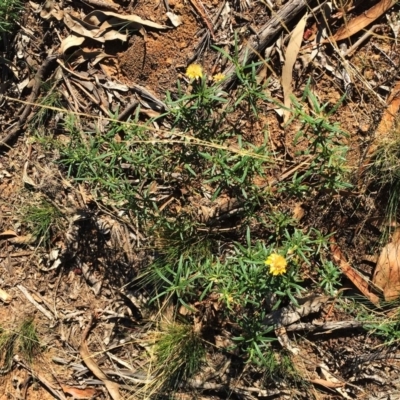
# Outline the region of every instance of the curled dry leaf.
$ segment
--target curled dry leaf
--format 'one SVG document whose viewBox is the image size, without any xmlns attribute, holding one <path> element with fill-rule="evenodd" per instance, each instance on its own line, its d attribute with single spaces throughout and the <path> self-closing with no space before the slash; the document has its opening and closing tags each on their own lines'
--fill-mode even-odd
<svg viewBox="0 0 400 400">
<path fill-rule="evenodd" d="M 373 283 L 379 288 L 383 290 L 384 297 L 386 301 L 392 301 L 398 298 L 400 294 L 400 229 L 397 229 L 394 234 L 391 242 L 389 243 L 383 248 L 378 260 L 373 278 Z"/>
<path fill-rule="evenodd" d="M 68 14 L 64 14 L 64 22 L 67 27 L 73 32 L 85 37 L 90 38 L 99 42 L 103 43 L 105 42 L 105 38 L 101 36 L 101 30 L 99 27 L 93 26 L 78 19 Z"/>
<path fill-rule="evenodd" d="M 384 113 L 382 118 L 375 132 L 375 138 L 368 151 L 368 155 L 370 156 L 374 153 L 382 139 L 390 133 L 400 106 L 400 99 L 398 95 L 400 90 L 400 81 L 397 81 L 393 88 L 387 101 L 388 106 Z"/>
<path fill-rule="evenodd" d="M 7 230 L 0 233 L 0 239 L 5 239 L 9 237 L 17 237 L 18 235 L 17 233 L 11 230 Z"/>
<path fill-rule="evenodd" d="M 84 37 L 80 37 L 73 35 L 71 35 L 61 41 L 60 50 L 63 55 L 68 49 L 69 49 L 73 47 L 80 46 L 85 40 L 85 38 Z"/>
<path fill-rule="evenodd" d="M 73 396 L 74 399 L 91 399 L 95 396 L 100 393 L 97 389 L 91 388 L 87 388 L 83 389 L 77 388 L 70 386 L 65 385 L 60 383 L 60 385 L 64 393 Z"/>
</svg>

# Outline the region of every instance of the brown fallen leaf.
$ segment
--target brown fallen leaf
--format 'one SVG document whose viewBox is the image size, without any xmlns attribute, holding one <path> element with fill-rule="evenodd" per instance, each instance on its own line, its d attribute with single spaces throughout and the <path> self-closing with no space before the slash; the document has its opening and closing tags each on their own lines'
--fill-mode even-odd
<svg viewBox="0 0 400 400">
<path fill-rule="evenodd" d="M 291 100 L 290 97 L 292 94 L 292 77 L 293 69 L 298 53 L 300 49 L 308 16 L 307 12 L 303 17 L 298 23 L 292 33 L 289 43 L 286 50 L 285 58 L 285 62 L 282 69 L 282 85 L 284 96 L 284 102 L 285 108 L 283 111 L 284 123 L 286 123 L 289 117 L 290 113 Z"/>
<path fill-rule="evenodd" d="M 382 250 L 378 260 L 372 282 L 379 288 L 383 290 L 385 301 L 392 301 L 398 298 L 400 294 L 400 258 L 399 260 L 400 252 L 400 229 L 397 229 L 393 235 L 392 242 L 388 243 Z"/>
<path fill-rule="evenodd" d="M 0 300 L 2 300 L 5 304 L 6 302 L 6 304 L 11 302 L 12 298 L 12 296 L 8 293 L 2 289 L 0 289 Z"/>
<path fill-rule="evenodd" d="M 73 396 L 74 399 L 91 399 L 101 393 L 99 390 L 92 388 L 81 389 L 65 385 L 60 383 L 60 385 L 64 393 Z"/>
<path fill-rule="evenodd" d="M 119 384 L 110 380 L 103 372 L 96 363 L 90 354 L 87 345 L 86 340 L 94 320 L 93 314 L 91 319 L 82 336 L 82 341 L 79 350 L 83 361 L 91 372 L 99 379 L 103 382 L 107 389 L 110 395 L 113 400 L 123 400 L 119 392 Z"/>
<path fill-rule="evenodd" d="M 331 244 L 331 250 L 334 261 L 338 263 L 340 268 L 342 271 L 360 291 L 363 295 L 369 299 L 375 305 L 379 304 L 379 297 L 370 291 L 368 282 L 363 276 L 354 269 L 351 266 L 347 261 L 344 256 L 336 242 L 333 236 L 330 238 Z"/>
<path fill-rule="evenodd" d="M 17 237 L 18 235 L 17 233 L 11 230 L 7 230 L 0 233 L 0 239 L 3 239 L 7 237 Z"/>
<path fill-rule="evenodd" d="M 73 35 L 71 35 L 62 40 L 60 47 L 60 52 L 63 54 L 70 48 L 82 45 L 82 44 L 85 40 L 85 38 L 84 37 L 80 37 Z"/>
<path fill-rule="evenodd" d="M 356 17 L 352 19 L 346 24 L 339 29 L 330 39 L 331 40 L 337 41 L 346 39 L 357 33 L 372 23 L 394 5 L 398 2 L 395 0 L 381 0 L 380 2 L 361 14 Z"/>
<path fill-rule="evenodd" d="M 321 379 L 310 379 L 309 382 L 315 384 L 317 384 L 323 386 L 327 388 L 336 388 L 345 386 L 345 384 L 340 382 L 336 383 L 337 382 L 331 382 L 327 380 Z"/>
</svg>

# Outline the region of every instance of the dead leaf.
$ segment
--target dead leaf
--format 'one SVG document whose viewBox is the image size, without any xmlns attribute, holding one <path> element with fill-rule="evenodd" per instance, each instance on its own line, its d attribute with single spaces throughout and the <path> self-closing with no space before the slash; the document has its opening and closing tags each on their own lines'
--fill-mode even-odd
<svg viewBox="0 0 400 400">
<path fill-rule="evenodd" d="M 299 221 L 304 217 L 305 211 L 303 207 L 302 208 L 302 203 L 296 203 L 293 210 L 293 218 Z"/>
<path fill-rule="evenodd" d="M 385 301 L 392 301 L 398 298 L 400 294 L 400 258 L 399 260 L 400 252 L 400 242 L 399 237 L 400 231 L 398 228 L 393 235 L 392 242 L 388 243 L 382 250 L 378 260 L 372 282 L 379 288 L 383 290 Z"/>
<path fill-rule="evenodd" d="M 182 17 L 173 13 L 174 12 L 167 12 L 166 14 L 169 19 L 175 28 L 182 24 Z"/>
<path fill-rule="evenodd" d="M 0 301 L 1 299 L 4 303 L 9 304 L 12 298 L 12 296 L 8 293 L 2 289 L 0 289 Z"/>
<path fill-rule="evenodd" d="M 60 47 L 60 52 L 63 54 L 70 48 L 82 45 L 82 44 L 85 40 L 85 38 L 84 37 L 80 37 L 73 35 L 71 35 L 62 40 Z"/>
<path fill-rule="evenodd" d="M 34 242 L 34 239 L 32 235 L 29 234 L 24 236 L 19 236 L 11 238 L 8 240 L 12 243 L 21 244 L 29 244 Z"/>
<path fill-rule="evenodd" d="M 73 32 L 79 35 L 90 38 L 99 42 L 103 43 L 105 42 L 105 38 L 101 36 L 101 29 L 95 26 L 91 26 L 88 30 L 88 27 L 91 25 L 68 14 L 64 14 L 64 22 L 67 27 Z"/>
<path fill-rule="evenodd" d="M 107 389 L 110 395 L 113 400 L 123 400 L 119 392 L 119 387 L 118 383 L 112 381 L 108 379 L 108 378 L 102 371 L 93 359 L 89 352 L 87 345 L 86 340 L 90 326 L 93 322 L 91 321 L 88 328 L 85 330 L 79 350 L 83 361 L 91 372 L 99 379 L 103 382 Z"/>
<path fill-rule="evenodd" d="M 285 62 L 282 69 L 282 85 L 284 96 L 284 104 L 286 108 L 283 112 L 284 118 L 284 123 L 286 123 L 289 117 L 290 113 L 291 101 L 290 97 L 292 94 L 292 78 L 293 68 L 303 39 L 304 31 L 308 17 L 308 13 L 306 13 L 296 26 L 292 34 L 288 45 L 286 51 L 285 58 Z"/>
<path fill-rule="evenodd" d="M 380 2 L 366 11 L 349 21 L 336 32 L 330 39 L 337 41 L 341 40 L 346 39 L 357 33 L 372 23 L 394 5 L 398 2 L 395 0 L 381 0 Z"/>
<path fill-rule="evenodd" d="M 346 391 L 341 387 L 345 385 L 331 373 L 327 365 L 323 363 L 319 364 L 320 369 L 320 373 L 321 375 L 327 383 L 327 384 L 336 385 L 334 384 L 339 385 L 334 387 L 337 392 L 344 398 L 349 400 L 353 399 L 346 393 Z"/>
<path fill-rule="evenodd" d="M 10 236 L 17 237 L 18 235 L 17 233 L 11 230 L 7 230 L 1 233 L 0 234 L 0 239 L 2 239 L 2 238 Z"/>
<path fill-rule="evenodd" d="M 60 385 L 64 393 L 73 396 L 74 399 L 92 399 L 92 398 L 100 393 L 97 389 L 91 388 L 89 388 L 81 389 L 65 385 L 64 385 L 60 383 Z"/>
<path fill-rule="evenodd" d="M 118 13 L 95 10 L 88 14 L 84 19 L 84 21 L 93 25 L 100 26 L 105 22 L 107 22 L 108 26 L 119 27 L 132 28 L 136 26 L 138 30 L 142 26 L 144 26 L 156 29 L 166 29 L 169 27 L 147 20 L 145 20 L 136 15 L 123 15 Z"/>
<path fill-rule="evenodd" d="M 344 383 L 338 383 L 332 382 L 322 379 L 310 379 L 309 382 L 323 386 L 329 388 L 334 388 L 343 387 L 344 385 Z"/>
<path fill-rule="evenodd" d="M 350 265 L 345 258 L 339 247 L 336 243 L 335 239 L 332 237 L 330 238 L 331 244 L 331 250 L 334 261 L 338 263 L 340 268 L 342 271 L 360 291 L 363 295 L 369 299 L 375 305 L 379 304 L 379 297 L 373 293 L 371 293 L 369 289 L 369 285 L 366 279 L 358 272 L 354 269 Z"/>
</svg>

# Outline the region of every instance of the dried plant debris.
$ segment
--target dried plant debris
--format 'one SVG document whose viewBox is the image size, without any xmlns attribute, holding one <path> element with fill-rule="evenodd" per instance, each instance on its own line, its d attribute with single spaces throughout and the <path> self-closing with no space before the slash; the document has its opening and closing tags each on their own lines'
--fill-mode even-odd
<svg viewBox="0 0 400 400">
<path fill-rule="evenodd" d="M 260 1 L 244 0 L 175 0 L 128 2 L 105 0 L 63 3 L 31 1 L 24 6 L 15 0 L 0 3 L 0 126 L 2 132 L 0 166 L 0 375 L 4 375 L 4 392 L 16 398 L 111 398 L 116 399 L 201 398 L 363 398 L 398 397 L 399 338 L 398 209 L 400 193 L 400 143 L 396 113 L 398 108 L 398 3 L 388 0 L 319 2 L 315 0 Z M 17 384 L 7 384 L 8 374 Z"/>
</svg>

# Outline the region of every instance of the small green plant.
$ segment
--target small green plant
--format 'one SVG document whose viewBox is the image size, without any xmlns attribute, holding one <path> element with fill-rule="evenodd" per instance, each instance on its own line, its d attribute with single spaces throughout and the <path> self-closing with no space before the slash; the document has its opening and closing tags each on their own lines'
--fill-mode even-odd
<svg viewBox="0 0 400 400">
<path fill-rule="evenodd" d="M 31 363 L 38 354 L 40 353 L 41 349 L 39 338 L 33 318 L 28 318 L 23 321 L 19 330 L 19 350 L 24 359 Z"/>
<path fill-rule="evenodd" d="M 340 282 L 342 275 L 341 271 L 330 261 L 322 262 L 322 267 L 318 269 L 320 279 L 319 284 L 322 289 L 329 295 L 336 295 L 336 288 L 340 286 Z"/>
<path fill-rule="evenodd" d="M 61 98 L 61 94 L 55 89 L 59 82 L 55 82 L 46 82 L 42 84 L 42 90 L 45 94 L 40 100 L 40 105 L 41 105 L 31 121 L 31 125 L 37 129 L 42 129 L 46 125 L 46 121 L 55 113 L 51 108 L 52 107 L 62 108 Z"/>
<path fill-rule="evenodd" d="M 48 245 L 52 234 L 57 228 L 59 226 L 60 220 L 63 216 L 61 212 L 51 203 L 45 200 L 41 200 L 39 204 L 36 205 L 32 204 L 26 207 L 23 211 L 23 220 L 28 226 L 34 239 L 39 241 L 45 245 Z"/>
<path fill-rule="evenodd" d="M 289 123 L 294 120 L 299 120 L 303 126 L 294 137 L 294 146 L 303 148 L 296 153 L 296 157 L 308 157 L 309 161 L 305 171 L 296 173 L 289 184 L 283 181 L 279 186 L 281 191 L 289 190 L 290 193 L 296 196 L 302 196 L 307 192 L 307 188 L 316 188 L 320 190 L 332 190 L 336 191 L 351 187 L 350 183 L 347 181 L 348 169 L 346 165 L 346 156 L 348 148 L 343 142 L 347 137 L 347 134 L 341 129 L 337 123 L 331 123 L 330 118 L 337 110 L 343 99 L 337 105 L 328 111 L 328 104 L 320 105 L 318 100 L 311 90 L 308 83 L 303 94 L 303 98 L 299 100 L 292 98 L 294 109 L 292 118 Z M 307 111 L 303 104 L 307 99 L 311 106 L 311 112 Z"/>
<path fill-rule="evenodd" d="M 11 370 L 13 357 L 17 352 L 27 363 L 32 363 L 39 354 L 41 350 L 39 338 L 33 318 L 22 319 L 20 327 L 15 331 L 11 331 L 0 327 L 0 357 L 3 364 L 0 369 L 3 374 L 7 373 Z"/>
<path fill-rule="evenodd" d="M 22 3 L 18 0 L 0 0 L 0 33 L 9 33 L 13 29 L 15 22 L 18 18 L 19 13 L 22 8 Z"/>
<path fill-rule="evenodd" d="M 398 207 L 400 200 L 400 130 L 398 126 L 383 140 L 380 143 L 369 167 L 366 173 L 369 179 L 372 190 L 378 190 L 381 194 L 383 205 L 386 209 L 386 215 L 390 223 L 391 222 L 396 220 L 398 212 Z"/>
</svg>

